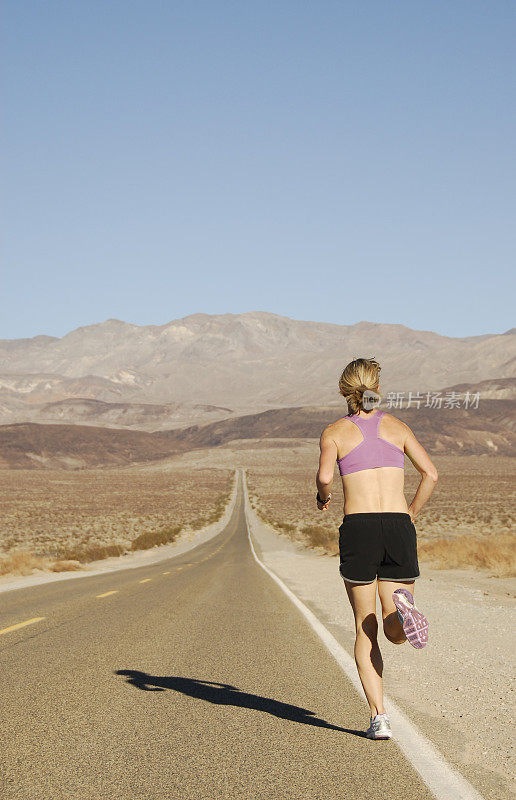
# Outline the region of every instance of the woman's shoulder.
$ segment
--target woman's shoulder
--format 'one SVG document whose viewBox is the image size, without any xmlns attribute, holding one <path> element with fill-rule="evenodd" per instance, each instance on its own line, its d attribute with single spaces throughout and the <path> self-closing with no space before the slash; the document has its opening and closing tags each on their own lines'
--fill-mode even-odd
<svg viewBox="0 0 516 800">
<path fill-rule="evenodd" d="M 349 427 L 354 427 L 352 422 L 350 421 L 349 416 L 345 416 L 328 423 L 322 432 L 321 437 L 325 437 L 332 438 L 338 435 L 340 431 L 344 430 Z"/>
<path fill-rule="evenodd" d="M 408 436 L 413 433 L 411 428 L 401 419 L 395 415 L 385 411 L 382 416 L 382 421 L 385 420 L 385 423 L 383 427 L 383 434 L 387 434 L 388 439 L 391 437 L 397 439 L 404 444 Z"/>
<path fill-rule="evenodd" d="M 347 421 L 350 421 L 350 419 L 352 415 L 351 414 L 337 419 L 327 425 L 327 429 L 333 429 L 337 428 Z"/>
</svg>

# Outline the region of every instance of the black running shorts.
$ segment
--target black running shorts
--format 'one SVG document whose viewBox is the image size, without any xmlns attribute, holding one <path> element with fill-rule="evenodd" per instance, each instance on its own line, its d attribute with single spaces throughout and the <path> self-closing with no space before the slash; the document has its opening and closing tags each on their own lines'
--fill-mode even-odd
<svg viewBox="0 0 516 800">
<path fill-rule="evenodd" d="M 355 583 L 370 583 L 376 579 L 396 581 L 412 580 L 420 576 L 417 555 L 417 532 L 408 512 L 363 512 L 345 515 L 339 529 L 340 573 L 343 579 Z"/>
</svg>

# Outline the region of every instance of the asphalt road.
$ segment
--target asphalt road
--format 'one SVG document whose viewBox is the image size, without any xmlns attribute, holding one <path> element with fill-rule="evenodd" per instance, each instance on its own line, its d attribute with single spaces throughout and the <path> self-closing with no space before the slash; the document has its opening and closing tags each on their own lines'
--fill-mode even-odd
<svg viewBox="0 0 516 800">
<path fill-rule="evenodd" d="M 363 737 L 368 710 L 339 667 L 297 609 L 252 557 L 247 534 L 241 484 L 234 512 L 226 528 L 215 538 L 184 554 L 150 566 L 10 591 L 0 595 L 0 632 L 0 660 L 2 687 L 0 698 L 0 799 L 69 800 L 298 800 L 355 798 L 426 800 L 432 796 L 393 741 L 370 741 Z M 41 617 L 19 629 L 11 626 Z"/>
</svg>

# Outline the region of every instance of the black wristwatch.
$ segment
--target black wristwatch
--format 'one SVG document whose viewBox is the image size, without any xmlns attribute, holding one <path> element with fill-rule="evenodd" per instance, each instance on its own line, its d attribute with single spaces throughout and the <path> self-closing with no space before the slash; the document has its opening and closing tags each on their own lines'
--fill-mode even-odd
<svg viewBox="0 0 516 800">
<path fill-rule="evenodd" d="M 327 499 L 323 501 L 321 497 L 320 499 L 319 491 L 317 491 L 317 493 L 316 500 L 324 505 L 325 504 L 331 499 L 331 491 Z"/>
</svg>

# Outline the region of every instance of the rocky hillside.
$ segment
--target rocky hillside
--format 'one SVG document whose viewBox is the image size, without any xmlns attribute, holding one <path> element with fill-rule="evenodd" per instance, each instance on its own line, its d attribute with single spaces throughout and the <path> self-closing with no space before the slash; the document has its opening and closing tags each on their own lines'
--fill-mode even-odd
<svg viewBox="0 0 516 800">
<path fill-rule="evenodd" d="M 250 444 L 270 439 L 282 440 L 317 439 L 325 426 L 344 414 L 346 410 L 329 406 L 283 408 L 202 425 L 196 425 L 180 430 L 150 432 L 76 425 L 23 423 L 0 426 L 0 468 L 76 468 L 123 465 L 155 461 L 189 450 L 225 446 L 235 441 L 250 440 Z M 391 413 L 403 420 L 410 426 L 430 454 L 457 454 L 516 455 L 516 418 L 515 403 L 511 400 L 484 400 L 475 408 L 430 408 L 390 409 Z"/>
<path fill-rule="evenodd" d="M 516 393 L 516 328 L 500 334 L 455 338 L 393 324 L 362 322 L 349 326 L 296 320 L 259 311 L 240 314 L 209 315 L 196 314 L 158 326 L 138 326 L 114 319 L 77 329 L 60 338 L 41 335 L 29 339 L 0 340 L 0 424 L 27 421 L 51 423 L 56 422 L 151 431 L 185 427 L 192 424 L 232 418 L 272 408 L 343 404 L 336 386 L 345 363 L 358 356 L 376 357 L 382 365 L 382 393 L 435 391 L 457 386 L 464 392 L 474 385 L 481 387 L 482 397 L 511 399 Z"/>
</svg>

